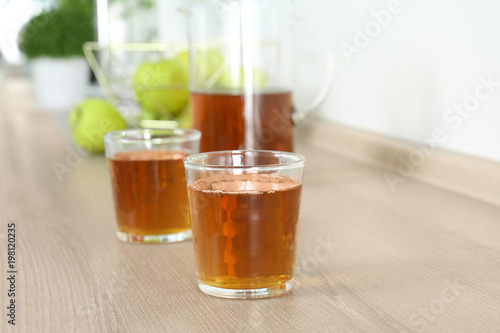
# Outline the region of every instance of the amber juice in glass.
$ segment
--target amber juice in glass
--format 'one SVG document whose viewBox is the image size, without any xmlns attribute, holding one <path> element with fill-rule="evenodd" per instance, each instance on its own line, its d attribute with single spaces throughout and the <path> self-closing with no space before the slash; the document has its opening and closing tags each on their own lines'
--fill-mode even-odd
<svg viewBox="0 0 500 333">
<path fill-rule="evenodd" d="M 134 235 L 138 237 L 150 235 L 175 234 L 190 231 L 190 218 L 187 210 L 188 204 L 184 173 L 183 160 L 188 154 L 181 151 L 138 151 L 136 152 L 119 152 L 112 158 L 108 160 L 114 198 L 118 229 L 121 234 Z"/>
<path fill-rule="evenodd" d="M 304 161 L 300 155 L 281 152 L 257 151 L 233 151 L 198 154 L 187 158 L 185 164 L 191 213 L 197 272 L 200 288 L 205 292 L 212 295 L 231 298 L 258 298 L 275 296 L 290 290 L 292 284 L 297 242 L 297 226 L 300 206 L 302 173 Z"/>
<path fill-rule="evenodd" d="M 114 132 L 108 135 L 105 139 L 114 200 L 117 223 L 117 235 L 120 240 L 135 242 L 173 242 L 185 240 L 191 238 L 190 220 L 187 193 L 183 163 L 183 159 L 190 154 L 196 152 L 198 147 L 199 131 L 180 130 L 135 130 Z"/>
</svg>

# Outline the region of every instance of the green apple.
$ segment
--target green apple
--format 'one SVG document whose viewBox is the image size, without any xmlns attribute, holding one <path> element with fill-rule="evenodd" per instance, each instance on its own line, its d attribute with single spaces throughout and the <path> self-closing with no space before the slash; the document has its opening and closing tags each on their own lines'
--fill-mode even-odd
<svg viewBox="0 0 500 333">
<path fill-rule="evenodd" d="M 178 53 L 174 56 L 174 60 L 175 60 L 181 64 L 184 68 L 187 71 L 189 67 L 189 52 L 187 51 L 183 51 Z"/>
<path fill-rule="evenodd" d="M 243 88 L 245 81 L 244 68 L 240 65 L 239 70 L 235 68 L 230 68 L 226 69 L 220 78 L 216 83 L 217 87 L 228 89 L 239 89 Z M 256 68 L 252 68 L 252 79 L 253 87 L 262 88 L 266 86 L 267 82 L 267 76 L 265 72 Z"/>
<path fill-rule="evenodd" d="M 77 104 L 69 114 L 69 124 L 72 136 L 76 143 L 82 148 L 91 152 L 99 153 L 104 151 L 103 135 L 111 131 L 119 130 L 127 128 L 127 123 L 118 111 L 110 104 L 106 100 L 98 98 L 89 98 Z"/>
<path fill-rule="evenodd" d="M 196 59 L 195 60 L 196 64 L 195 69 L 195 78 L 197 83 L 203 83 L 212 81 L 218 79 L 222 73 L 225 62 L 224 56 L 220 52 L 220 51 L 214 48 L 210 48 L 205 50 L 198 50 L 195 54 Z"/>
<path fill-rule="evenodd" d="M 215 48 L 208 48 L 204 49 L 200 49 L 195 52 L 195 73 L 192 77 L 195 81 L 195 86 L 203 88 L 209 88 L 214 87 L 226 89 L 241 89 L 244 85 L 244 71 L 243 66 L 228 66 L 221 52 Z M 262 88 L 266 86 L 268 82 L 268 77 L 265 72 L 257 68 L 253 68 L 252 78 L 253 86 L 258 88 Z M 188 51 L 182 51 L 173 58 L 187 69 L 189 65 L 189 55 Z"/>
<path fill-rule="evenodd" d="M 217 48 L 205 48 L 196 50 L 194 57 L 195 57 L 194 75 L 190 78 L 195 80 L 194 84 L 195 86 L 210 87 L 220 78 L 224 70 L 225 62 L 224 56 L 222 54 Z M 182 51 L 173 58 L 184 66 L 183 67 L 187 69 L 189 66 L 189 55 L 188 51 Z"/>
<path fill-rule="evenodd" d="M 133 79 L 134 90 L 136 97 L 142 108 L 161 116 L 170 116 L 179 114 L 184 108 L 188 100 L 187 81 L 188 83 L 187 73 L 182 64 L 175 60 L 163 60 L 154 63 L 146 62 L 140 65 L 135 72 Z"/>
</svg>

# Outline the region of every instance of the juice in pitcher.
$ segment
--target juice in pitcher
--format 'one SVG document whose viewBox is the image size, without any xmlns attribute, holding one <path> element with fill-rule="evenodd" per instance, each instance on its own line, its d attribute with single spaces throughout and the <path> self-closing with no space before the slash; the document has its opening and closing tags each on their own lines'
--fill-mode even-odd
<svg viewBox="0 0 500 333">
<path fill-rule="evenodd" d="M 191 93 L 192 126 L 202 132 L 200 147 L 200 152 L 226 150 L 245 149 L 293 151 L 294 124 L 292 118 L 293 107 L 292 102 L 292 95 L 291 91 L 267 90 L 253 92 L 250 98 L 236 92 L 226 91 L 204 91 Z"/>
</svg>

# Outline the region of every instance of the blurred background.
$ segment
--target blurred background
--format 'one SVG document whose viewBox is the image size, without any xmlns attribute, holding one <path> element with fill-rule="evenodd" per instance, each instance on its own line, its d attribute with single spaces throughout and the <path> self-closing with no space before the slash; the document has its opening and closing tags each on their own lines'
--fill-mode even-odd
<svg viewBox="0 0 500 333">
<path fill-rule="evenodd" d="M 317 117 L 343 125 L 365 130 L 416 143 L 432 138 L 437 128 L 446 131 L 446 139 L 440 144 L 442 148 L 493 160 L 500 161 L 500 23 L 500 2 L 496 0 L 400 0 L 355 0 L 351 1 L 297 0 L 295 4 L 296 12 L 324 35 L 334 54 L 335 70 L 333 87 L 327 99 L 313 112 Z M 186 19 L 177 9 L 181 1 L 141 0 L 98 0 L 91 3 L 95 12 L 96 40 L 107 43 L 124 42 L 187 41 Z M 0 53 L 1 59 L 0 80 L 7 75 L 31 75 L 26 57 L 19 51 L 17 38 L 20 30 L 31 18 L 56 2 L 45 0 L 1 0 L 0 5 Z M 298 86 L 305 97 L 315 93 L 324 70 L 324 58 L 310 46 L 307 36 L 297 34 L 297 43 L 299 49 L 295 59 L 299 65 Z"/>
</svg>

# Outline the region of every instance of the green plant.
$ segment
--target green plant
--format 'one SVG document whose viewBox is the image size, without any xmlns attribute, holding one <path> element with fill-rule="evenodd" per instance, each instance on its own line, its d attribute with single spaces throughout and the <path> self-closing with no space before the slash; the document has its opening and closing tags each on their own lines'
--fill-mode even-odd
<svg viewBox="0 0 500 333">
<path fill-rule="evenodd" d="M 94 34 L 92 0 L 68 0 L 64 1 L 60 1 L 58 5 L 32 18 L 21 31 L 19 38 L 21 51 L 25 54 L 28 59 L 38 58 L 44 56 L 56 58 L 66 58 L 74 56 L 83 56 L 82 46 L 84 42 L 94 40 Z"/>
</svg>

